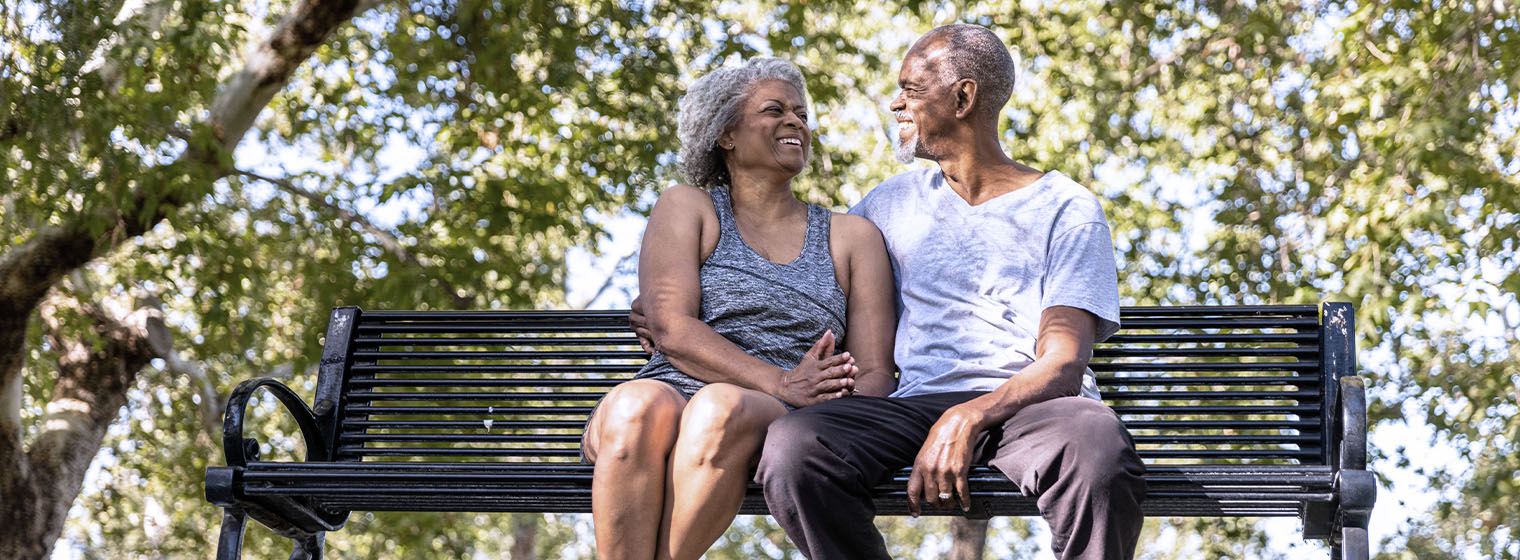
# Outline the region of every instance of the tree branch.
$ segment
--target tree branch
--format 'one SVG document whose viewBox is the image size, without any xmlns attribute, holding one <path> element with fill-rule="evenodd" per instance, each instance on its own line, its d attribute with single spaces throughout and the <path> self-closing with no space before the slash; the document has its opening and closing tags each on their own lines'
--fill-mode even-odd
<svg viewBox="0 0 1520 560">
<path fill-rule="evenodd" d="M 49 288 L 60 280 L 64 274 L 86 262 L 78 256 L 93 252 L 95 241 L 91 236 L 65 235 L 62 229 L 50 228 L 41 232 L 29 243 L 0 256 L 0 473 L 22 468 L 23 427 L 20 414 L 24 387 L 21 371 L 25 360 L 28 323 L 33 310 Z M 5 495 L 0 494 L 0 501 L 7 501 Z"/>
<path fill-rule="evenodd" d="M 164 361 L 166 370 L 169 374 L 188 378 L 200 401 L 198 405 L 204 433 L 213 445 L 220 445 L 223 408 L 221 398 L 210 377 L 198 363 L 183 359 L 174 348 L 172 331 L 165 322 L 161 299 L 154 294 L 146 294 L 138 298 L 137 306 L 141 309 L 151 310 L 145 323 L 145 335 L 147 344 L 153 355 Z"/>
<path fill-rule="evenodd" d="M 982 560 L 986 546 L 988 526 L 988 520 L 977 520 L 960 517 L 951 517 L 950 521 L 951 545 L 947 560 Z"/>
<path fill-rule="evenodd" d="M 138 181 L 140 185 L 123 204 L 37 231 L 32 237 L 0 254 L 0 527 L 0 558 L 45 558 L 53 546 L 82 483 L 84 471 L 97 452 L 106 427 L 126 398 L 126 386 L 152 355 L 145 342 L 146 314 L 135 313 L 124 322 L 102 321 L 103 316 L 92 316 L 97 334 L 107 343 L 103 353 L 50 331 L 50 344 L 60 352 L 60 378 L 43 420 L 43 428 L 27 452 L 23 453 L 20 413 L 27 324 L 45 295 L 69 272 L 151 228 L 189 200 L 195 200 L 230 168 L 230 155 L 262 109 L 289 80 L 295 69 L 353 15 L 359 0 L 300 0 L 272 33 L 249 54 L 243 69 L 231 77 L 215 98 L 206 123 L 176 162 L 148 170 Z M 6 121 L 5 132 L 17 127 Z"/>
<path fill-rule="evenodd" d="M 267 177 L 249 171 L 237 170 L 236 174 L 271 184 L 283 191 L 303 198 L 334 213 L 340 218 L 359 227 L 376 238 L 382 247 L 395 255 L 404 262 L 421 266 L 428 266 L 404 246 L 396 236 L 389 231 L 376 225 L 363 216 L 352 210 L 340 206 L 327 200 L 324 196 L 297 186 L 288 180 Z"/>
<path fill-rule="evenodd" d="M 356 15 L 362 14 L 383 4 L 389 3 L 392 0 L 361 0 L 353 13 Z"/>
<path fill-rule="evenodd" d="M 146 341 L 154 356 L 164 361 L 166 371 L 171 375 L 184 377 L 189 380 L 200 401 L 197 407 L 201 418 L 202 431 L 213 445 L 219 446 L 221 441 L 225 403 L 211 376 L 199 362 L 183 358 L 175 349 L 172 331 L 164 320 L 161 299 L 154 294 L 146 293 L 138 298 L 138 309 L 150 310 L 145 323 Z M 272 369 L 264 377 L 288 378 L 294 374 L 293 364 L 285 363 Z"/>
<path fill-rule="evenodd" d="M 62 531 L 70 507 L 82 486 L 85 475 L 119 409 L 127 402 L 127 391 L 137 374 L 153 356 L 147 341 L 147 323 L 155 317 L 161 321 L 161 312 L 145 308 L 136 310 L 119 322 L 93 304 L 84 304 L 67 295 L 57 293 L 40 305 L 47 341 L 58 353 L 59 378 L 40 422 L 42 427 L 26 453 L 18 472 L 6 473 L 4 487 L 7 503 L 0 517 L 8 528 L 6 542 L 0 543 L 0 550 L 20 558 L 45 558 Z M 90 338 L 72 338 L 66 315 L 72 309 L 88 319 Z"/>
<path fill-rule="evenodd" d="M 367 233 L 375 237 L 382 248 L 391 253 L 404 263 L 415 266 L 425 271 L 432 266 L 404 246 L 398 237 L 385 228 L 379 227 L 359 213 L 331 202 L 320 194 L 301 188 L 288 180 L 266 177 L 246 170 L 237 170 L 233 173 L 271 184 L 283 191 L 305 199 L 314 204 L 330 211 L 343 220 L 358 226 Z M 443 276 L 430 276 L 449 295 L 457 309 L 466 309 L 473 305 L 473 298 L 461 295 L 457 289 Z"/>
<path fill-rule="evenodd" d="M 250 127 L 255 116 L 289 80 L 296 67 L 353 14 L 358 0 L 302 0 L 268 37 L 250 55 L 245 65 L 217 95 L 207 123 L 217 144 L 208 148 L 203 141 L 192 141 L 188 150 L 175 162 L 156 170 L 155 176 L 145 177 L 140 188 L 126 205 L 89 216 L 79 216 L 65 224 L 41 229 L 30 239 L 0 255 L 0 410 L 0 468 L 4 468 L 20 444 L 20 371 L 23 361 L 27 319 L 44 296 L 63 276 L 123 242 L 148 230 L 225 172 L 220 159 L 232 150 Z"/>
<path fill-rule="evenodd" d="M 288 82 L 295 69 L 311 55 L 331 34 L 337 27 L 350 19 L 359 5 L 358 0 L 306 0 L 299 3 L 280 23 L 267 40 L 260 44 L 250 53 L 244 68 L 232 77 L 213 103 L 210 120 L 215 134 L 226 151 L 233 149 L 252 125 L 257 115 Z"/>
<path fill-rule="evenodd" d="M 140 23 L 142 31 L 153 33 L 159 30 L 168 11 L 171 7 L 168 1 L 159 0 L 150 2 L 145 0 L 131 0 L 123 3 L 112 22 L 115 27 L 119 28 L 131 23 Z M 118 62 L 107 58 L 107 54 L 124 44 L 125 39 L 121 33 L 115 33 L 100 43 L 80 69 L 80 74 L 87 74 L 98 71 L 102 82 L 108 92 L 115 92 L 120 88 L 121 74 Z"/>
<path fill-rule="evenodd" d="M 1220 48 L 1240 48 L 1231 36 L 1211 41 L 1195 41 L 1189 44 L 1187 48 L 1180 50 L 1176 50 L 1157 60 L 1131 79 L 1130 90 L 1136 89 L 1159 73 L 1162 69 L 1170 65 L 1177 60 L 1199 56 L 1206 55 Z"/>
<path fill-rule="evenodd" d="M 622 268 L 631 260 L 638 255 L 640 246 L 636 244 L 633 249 L 618 259 L 606 276 L 605 280 L 593 294 L 578 304 L 571 304 L 574 309 L 584 309 L 598 299 L 608 290 L 609 290 L 616 279 L 618 270 Z"/>
<path fill-rule="evenodd" d="M 24 316 L 14 316 L 4 315 L 0 320 L 0 473 L 20 470 L 20 459 L 22 455 L 23 430 L 20 416 L 24 386 L 21 371 L 25 355 L 24 347 L 27 333 L 27 322 Z M 4 494 L 0 492 L 0 498 L 5 498 Z"/>
</svg>

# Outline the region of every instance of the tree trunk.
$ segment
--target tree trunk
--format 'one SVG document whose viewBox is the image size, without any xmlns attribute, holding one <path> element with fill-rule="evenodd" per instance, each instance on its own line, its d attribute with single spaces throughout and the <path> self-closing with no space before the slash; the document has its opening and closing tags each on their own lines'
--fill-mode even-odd
<svg viewBox="0 0 1520 560">
<path fill-rule="evenodd" d="M 39 230 L 34 237 L 0 255 L 0 528 L 0 559 L 41 559 L 49 557 L 88 468 L 136 375 L 152 356 L 146 333 L 147 313 L 139 312 L 118 323 L 93 306 L 77 306 L 90 318 L 93 337 L 74 340 L 55 313 L 57 305 L 49 304 L 49 344 L 60 353 L 59 378 L 34 441 L 25 449 L 21 414 L 28 322 L 48 292 L 67 274 L 152 228 L 231 169 L 223 163 L 273 96 L 287 84 L 295 69 L 357 11 L 358 0 L 299 0 L 267 39 L 251 47 L 243 69 L 229 78 L 213 102 L 209 118 L 199 130 L 210 132 L 190 139 L 189 147 L 176 162 L 151 171 L 127 202 L 118 208 Z"/>
<path fill-rule="evenodd" d="M 988 526 L 988 520 L 975 520 L 959 517 L 952 517 L 950 521 L 952 545 L 946 560 L 982 560 L 985 548 Z"/>
<path fill-rule="evenodd" d="M 0 558 L 47 558 L 61 532 L 74 497 L 79 493 L 85 474 L 118 410 L 126 403 L 126 394 L 139 370 L 153 357 L 146 336 L 147 310 L 135 312 L 119 323 L 97 308 L 58 295 L 42 304 L 46 340 L 58 354 L 59 378 L 41 421 L 42 426 L 23 457 L 15 461 L 16 469 L 0 472 L 0 487 L 7 498 L 0 510 L 0 525 L 6 526 L 5 538 L 0 540 Z M 66 337 L 64 313 L 75 310 L 89 319 L 91 337 L 84 339 Z"/>
<path fill-rule="evenodd" d="M 513 514 L 512 521 L 513 543 L 508 557 L 512 560 L 537 560 L 536 551 L 536 539 L 541 516 L 534 514 Z"/>
</svg>

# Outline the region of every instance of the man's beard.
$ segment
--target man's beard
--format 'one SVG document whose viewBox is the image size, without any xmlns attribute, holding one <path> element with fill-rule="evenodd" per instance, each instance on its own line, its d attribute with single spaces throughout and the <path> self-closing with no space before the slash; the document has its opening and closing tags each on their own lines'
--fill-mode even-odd
<svg viewBox="0 0 1520 560">
<path fill-rule="evenodd" d="M 912 164 L 916 156 L 918 140 L 918 134 L 915 132 L 913 136 L 904 142 L 900 137 L 894 134 L 893 142 L 894 146 L 894 154 L 897 160 L 904 164 Z"/>
<path fill-rule="evenodd" d="M 892 130 L 891 139 L 895 156 L 898 161 L 905 164 L 912 164 L 917 156 L 919 136 L 919 131 L 915 129 L 913 136 L 905 141 L 901 139 L 899 132 L 901 125 L 901 120 L 894 120 L 895 125 Z M 916 127 L 917 122 L 908 111 L 901 111 L 893 114 L 899 119 L 905 117 L 910 121 L 914 122 Z"/>
</svg>

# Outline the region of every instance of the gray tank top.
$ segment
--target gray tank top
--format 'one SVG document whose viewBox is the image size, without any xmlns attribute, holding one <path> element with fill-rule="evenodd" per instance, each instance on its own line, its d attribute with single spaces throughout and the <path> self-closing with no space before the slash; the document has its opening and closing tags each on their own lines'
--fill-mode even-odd
<svg viewBox="0 0 1520 560">
<path fill-rule="evenodd" d="M 827 331 L 832 330 L 836 337 L 836 353 L 844 348 L 846 298 L 837 281 L 829 245 L 831 212 L 810 203 L 804 245 L 800 254 L 792 263 L 776 264 L 762 257 L 744 242 L 735 223 L 729 190 L 722 186 L 709 190 L 720 226 L 718 245 L 700 268 L 701 298 L 699 318 L 720 334 L 751 355 L 783 369 L 791 369 L 797 365 L 806 351 Z M 670 383 L 689 396 L 706 384 L 681 372 L 657 351 L 635 378 L 654 378 Z"/>
</svg>

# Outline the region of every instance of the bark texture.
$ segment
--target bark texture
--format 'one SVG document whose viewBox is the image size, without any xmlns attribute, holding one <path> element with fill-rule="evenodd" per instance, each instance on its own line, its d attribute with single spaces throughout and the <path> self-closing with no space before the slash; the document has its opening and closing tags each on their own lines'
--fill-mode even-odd
<svg viewBox="0 0 1520 560">
<path fill-rule="evenodd" d="M 83 304 L 58 295 L 43 306 L 49 344 L 60 353 L 58 381 L 35 436 L 27 443 L 21 416 L 24 365 L 29 325 L 44 298 L 66 275 L 162 222 L 233 169 L 230 154 L 252 125 L 257 115 L 286 84 L 297 67 L 357 12 L 358 0 L 301 0 L 266 39 L 250 46 L 244 67 L 226 81 L 213 102 L 207 121 L 192 131 L 188 148 L 178 160 L 154 170 L 128 201 L 117 208 L 41 229 L 30 239 L 0 254 L 0 528 L 0 558 L 47 559 L 62 529 L 66 514 L 81 488 L 84 474 L 137 373 L 154 354 L 149 336 L 150 305 L 118 321 L 93 304 Z M 89 318 L 88 336 L 80 339 L 78 330 L 63 328 L 61 309 L 75 309 Z M 19 123 L 6 120 L 2 129 L 14 129 Z"/>
<path fill-rule="evenodd" d="M 988 520 L 976 520 L 957 517 L 952 517 L 950 523 L 952 545 L 946 560 L 981 560 L 985 549 L 988 525 Z"/>
<path fill-rule="evenodd" d="M 126 393 L 138 372 L 152 357 L 146 333 L 149 310 L 138 310 L 119 322 L 97 307 L 61 295 L 50 298 L 41 307 L 45 338 L 58 354 L 58 378 L 37 432 L 23 456 L 10 460 L 15 470 L 0 474 L 0 486 L 6 497 L 0 509 L 0 525 L 7 527 L 5 539 L 0 540 L 0 558 L 47 558 L 62 530 L 68 509 L 79 492 L 85 474 L 118 410 L 126 403 Z M 67 313 L 80 313 L 89 321 L 88 337 L 74 336 L 79 332 L 65 325 Z"/>
<path fill-rule="evenodd" d="M 515 514 L 512 521 L 513 540 L 509 555 L 510 560 L 537 560 L 536 545 L 540 516 L 533 514 Z"/>
</svg>

